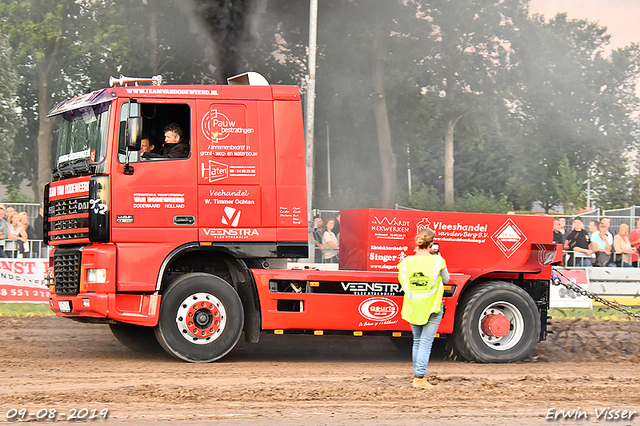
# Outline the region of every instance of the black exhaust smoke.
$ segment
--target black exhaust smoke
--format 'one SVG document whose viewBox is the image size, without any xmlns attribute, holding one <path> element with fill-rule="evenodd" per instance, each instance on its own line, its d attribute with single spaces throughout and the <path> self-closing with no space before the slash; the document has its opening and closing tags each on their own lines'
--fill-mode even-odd
<svg viewBox="0 0 640 426">
<path fill-rule="evenodd" d="M 223 82 L 230 77 L 246 70 L 240 68 L 240 52 L 242 42 L 248 40 L 249 36 L 245 28 L 251 8 L 253 0 L 194 0 L 196 17 L 200 19 L 207 29 L 212 40 L 215 45 L 214 49 L 216 53 L 216 67 Z"/>
</svg>

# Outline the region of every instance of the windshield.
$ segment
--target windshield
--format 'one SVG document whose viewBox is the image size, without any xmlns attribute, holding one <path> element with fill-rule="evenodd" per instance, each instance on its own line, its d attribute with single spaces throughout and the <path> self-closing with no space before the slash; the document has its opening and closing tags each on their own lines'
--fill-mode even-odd
<svg viewBox="0 0 640 426">
<path fill-rule="evenodd" d="M 61 114 L 64 119 L 58 130 L 58 140 L 56 150 L 56 160 L 53 171 L 54 177 L 60 178 L 94 173 L 95 165 L 103 161 L 106 151 L 106 143 L 107 139 L 110 109 L 110 102 L 76 109 Z"/>
</svg>

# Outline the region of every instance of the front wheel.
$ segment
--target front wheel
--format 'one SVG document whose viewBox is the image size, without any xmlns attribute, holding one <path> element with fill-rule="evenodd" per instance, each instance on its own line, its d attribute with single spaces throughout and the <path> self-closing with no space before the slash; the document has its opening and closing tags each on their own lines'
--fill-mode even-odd
<svg viewBox="0 0 640 426">
<path fill-rule="evenodd" d="M 454 340 L 457 351 L 468 361 L 487 363 L 500 363 L 520 361 L 528 356 L 534 349 L 539 339 L 541 326 L 539 313 L 536 304 L 530 295 L 520 287 L 508 282 L 497 281 L 479 285 L 467 293 L 459 303 L 459 311 L 457 315 L 454 333 Z"/>
<path fill-rule="evenodd" d="M 224 356 L 236 345 L 242 332 L 244 321 L 244 314 L 241 300 L 235 290 L 224 280 L 216 276 L 203 273 L 186 274 L 172 283 L 162 297 L 159 319 L 155 332 L 158 341 L 167 352 L 180 359 L 191 362 L 212 362 Z"/>
</svg>

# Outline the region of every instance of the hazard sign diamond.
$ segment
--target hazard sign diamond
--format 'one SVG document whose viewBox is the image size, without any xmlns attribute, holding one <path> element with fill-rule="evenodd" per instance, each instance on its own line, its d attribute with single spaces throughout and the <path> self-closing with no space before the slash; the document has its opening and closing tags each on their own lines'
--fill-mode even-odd
<svg viewBox="0 0 640 426">
<path fill-rule="evenodd" d="M 522 246 L 527 239 L 523 232 L 519 229 L 512 219 L 508 219 L 492 236 L 491 238 L 498 247 L 504 254 L 508 258 L 516 252 L 518 248 Z"/>
</svg>

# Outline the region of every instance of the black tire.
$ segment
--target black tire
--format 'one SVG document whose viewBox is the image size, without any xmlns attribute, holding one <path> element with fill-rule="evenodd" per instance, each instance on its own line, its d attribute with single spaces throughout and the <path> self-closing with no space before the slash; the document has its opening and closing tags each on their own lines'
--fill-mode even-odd
<svg viewBox="0 0 640 426">
<path fill-rule="evenodd" d="M 216 276 L 203 273 L 186 274 L 173 282 L 163 295 L 160 310 L 159 321 L 154 333 L 159 343 L 169 354 L 188 362 L 212 362 L 224 356 L 236 345 L 242 332 L 244 323 L 244 315 L 242 303 L 236 291 L 224 280 Z"/>
<path fill-rule="evenodd" d="M 110 329 L 117 340 L 126 347 L 137 352 L 153 354 L 162 353 L 163 349 L 156 338 L 153 327 L 149 327 L 120 323 L 118 324 L 109 324 Z"/>
<path fill-rule="evenodd" d="M 468 361 L 484 363 L 504 363 L 520 361 L 530 355 L 536 346 L 540 335 L 540 317 L 536 304 L 530 295 L 520 287 L 508 282 L 496 281 L 479 285 L 471 290 L 459 301 L 454 332 L 454 339 L 455 347 L 459 354 Z M 481 322 L 484 317 L 494 314 L 505 316 L 509 321 L 509 329 L 503 337 L 497 337 L 483 334 L 481 327 Z"/>
</svg>

